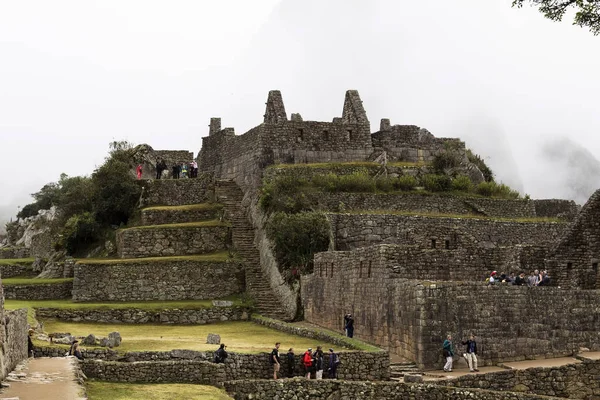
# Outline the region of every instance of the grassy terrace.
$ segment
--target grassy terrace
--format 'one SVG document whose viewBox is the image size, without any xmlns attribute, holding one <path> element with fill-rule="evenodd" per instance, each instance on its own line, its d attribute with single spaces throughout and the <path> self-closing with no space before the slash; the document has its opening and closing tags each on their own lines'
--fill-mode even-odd
<svg viewBox="0 0 600 400">
<path fill-rule="evenodd" d="M 223 208 L 223 205 L 218 203 L 203 203 L 201 204 L 184 205 L 176 206 L 156 206 L 148 207 L 141 210 L 143 211 L 196 211 L 213 210 L 217 210 Z"/>
<path fill-rule="evenodd" d="M 223 390 L 210 386 L 187 384 L 140 384 L 114 383 L 95 381 L 87 381 L 85 387 L 90 400 L 172 400 L 176 399 L 197 400 L 232 400 Z"/>
<path fill-rule="evenodd" d="M 23 265 L 23 264 L 27 265 L 32 263 L 36 260 L 33 258 L 25 258 L 21 259 L 0 259 L 0 266 L 5 265 Z"/>
<path fill-rule="evenodd" d="M 223 251 L 219 252 L 201 255 L 183 256 L 152 257 L 143 258 L 123 259 L 110 259 L 90 258 L 80 259 L 76 262 L 79 264 L 93 265 L 104 264 L 127 264 L 159 262 L 193 261 L 204 262 L 224 262 L 233 259 L 228 251 Z"/>
<path fill-rule="evenodd" d="M 68 332 L 75 336 L 86 336 L 91 333 L 97 336 L 106 336 L 109 332 L 118 331 L 124 340 L 117 350 L 121 353 L 132 351 L 170 351 L 174 349 L 182 349 L 202 351 L 215 351 L 218 346 L 204 343 L 208 333 L 218 333 L 221 337 L 221 341 L 227 345 L 229 351 L 240 353 L 253 354 L 268 352 L 273 348 L 275 342 L 281 342 L 283 348 L 287 349 L 293 346 L 299 353 L 309 347 L 315 348 L 318 344 L 326 348 L 333 347 L 340 350 L 338 346 L 325 342 L 293 335 L 250 322 L 227 322 L 204 325 L 168 325 L 142 324 L 144 325 L 103 323 L 78 323 L 50 320 L 44 320 L 44 329 L 47 333 L 58 332 Z M 36 342 L 37 345 L 48 346 L 49 342 Z M 63 348 L 68 346 L 54 345 Z"/>
<path fill-rule="evenodd" d="M 230 226 L 230 224 L 226 222 L 221 221 L 217 219 L 212 220 L 196 222 L 194 222 L 171 224 L 151 225 L 137 226 L 129 228 L 120 229 L 120 231 L 124 231 L 132 229 L 151 229 L 174 228 L 186 228 L 205 227 L 209 227 Z"/>
<path fill-rule="evenodd" d="M 432 213 L 405 211 L 379 210 L 351 210 L 343 213 L 337 213 L 329 212 L 329 214 L 349 214 L 366 215 L 370 214 L 381 215 L 390 215 L 411 216 L 431 218 L 443 218 L 466 219 L 489 220 L 487 221 L 507 222 L 536 223 L 569 223 L 556 218 L 541 217 L 521 218 L 514 218 L 492 217 L 485 216 L 474 214 L 454 214 Z"/>
<path fill-rule="evenodd" d="M 29 285 L 57 284 L 68 282 L 72 282 L 73 278 L 44 279 L 37 279 L 33 277 L 16 277 L 12 278 L 1 279 L 4 286 Z"/>
</svg>

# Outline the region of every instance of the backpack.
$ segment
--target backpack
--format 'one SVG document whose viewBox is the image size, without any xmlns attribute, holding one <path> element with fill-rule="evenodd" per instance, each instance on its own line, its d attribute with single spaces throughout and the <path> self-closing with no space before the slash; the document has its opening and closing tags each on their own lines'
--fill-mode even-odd
<svg viewBox="0 0 600 400">
<path fill-rule="evenodd" d="M 219 350 L 217 350 L 214 354 L 214 363 L 222 363 L 223 361 L 219 352 Z"/>
</svg>

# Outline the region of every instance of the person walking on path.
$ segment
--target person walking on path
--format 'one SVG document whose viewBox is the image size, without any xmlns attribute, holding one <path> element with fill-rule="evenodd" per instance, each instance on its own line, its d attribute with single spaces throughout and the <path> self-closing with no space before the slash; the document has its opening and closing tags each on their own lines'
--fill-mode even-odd
<svg viewBox="0 0 600 400">
<path fill-rule="evenodd" d="M 450 372 L 452 371 L 453 361 L 454 352 L 453 350 L 452 339 L 451 335 L 448 335 L 446 340 L 443 343 L 443 356 L 445 357 L 446 361 L 445 365 L 444 366 L 444 371 L 446 372 Z"/>
<path fill-rule="evenodd" d="M 288 351 L 287 355 L 288 369 L 288 377 L 292 378 L 294 376 L 295 370 L 295 355 L 292 347 Z"/>
<path fill-rule="evenodd" d="M 331 347 L 329 350 L 330 353 L 329 358 L 329 366 L 328 370 L 329 378 L 332 379 L 337 379 L 337 368 L 340 363 L 340 362 L 338 354 L 337 355 Z"/>
<path fill-rule="evenodd" d="M 349 313 L 345 315 L 344 320 L 344 327 L 346 334 L 347 337 L 351 338 L 353 337 L 354 327 L 354 320 L 351 314 Z"/>
<path fill-rule="evenodd" d="M 466 346 L 466 350 L 465 357 L 467 361 L 469 368 L 470 372 L 479 372 L 478 368 L 478 362 L 476 354 L 477 354 L 477 345 L 475 339 L 475 337 L 472 333 L 467 341 L 462 341 L 461 343 Z"/>
<path fill-rule="evenodd" d="M 277 374 L 280 370 L 280 359 L 279 350 L 280 344 L 281 343 L 277 342 L 274 349 L 272 350 L 271 355 L 271 362 L 273 365 L 273 377 L 276 381 L 278 378 Z"/>
<path fill-rule="evenodd" d="M 316 378 L 317 380 L 321 380 L 323 375 L 324 363 L 324 355 L 321 346 L 317 346 L 317 349 L 314 354 L 313 357 L 315 360 L 315 364 Z"/>
<path fill-rule="evenodd" d="M 307 379 L 310 379 L 311 375 L 312 363 L 312 348 L 308 348 L 308 349 L 304 354 L 302 359 L 305 371 L 305 375 Z"/>
</svg>

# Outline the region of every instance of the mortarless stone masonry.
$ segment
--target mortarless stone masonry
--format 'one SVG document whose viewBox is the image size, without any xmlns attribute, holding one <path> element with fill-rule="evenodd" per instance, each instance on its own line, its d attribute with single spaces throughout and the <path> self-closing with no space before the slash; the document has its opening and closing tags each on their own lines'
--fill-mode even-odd
<svg viewBox="0 0 600 400">
<path fill-rule="evenodd" d="M 4 285 L 4 298 L 12 300 L 40 300 L 63 299 L 70 299 L 72 294 L 73 280 L 62 280 L 56 283 L 32 284 Z"/>
<path fill-rule="evenodd" d="M 223 211 L 221 205 L 215 204 L 201 204 L 199 205 L 185 206 L 165 208 L 147 208 L 142 210 L 141 215 L 141 219 L 142 225 L 150 225 L 171 224 L 195 222 L 200 221 L 213 220 L 222 216 Z"/>
<path fill-rule="evenodd" d="M 73 301 L 138 301 L 161 300 L 197 300 L 221 298 L 244 292 L 244 273 L 241 263 L 233 259 L 221 262 L 216 262 L 197 260 L 192 259 L 156 259 L 149 261 L 140 260 L 139 262 L 125 261 L 120 263 L 115 260 L 105 264 L 86 264 L 84 259 L 75 264 L 73 286 Z"/>
<path fill-rule="evenodd" d="M 198 178 L 192 179 L 182 179 L 178 180 L 170 179 L 139 181 L 144 185 L 143 202 L 143 206 L 178 206 L 192 204 L 198 204 L 210 202 L 214 200 L 214 182 L 211 174 L 199 174 Z"/>
</svg>

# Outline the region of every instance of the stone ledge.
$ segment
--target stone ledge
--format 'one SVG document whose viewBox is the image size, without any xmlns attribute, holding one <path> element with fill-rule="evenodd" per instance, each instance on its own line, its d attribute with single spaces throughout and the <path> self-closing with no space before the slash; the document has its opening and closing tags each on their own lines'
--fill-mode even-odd
<svg viewBox="0 0 600 400">
<path fill-rule="evenodd" d="M 198 221 L 212 220 L 218 217 L 222 212 L 223 206 L 216 203 L 206 203 L 202 204 L 179 206 L 155 207 L 150 207 L 142 210 L 141 215 L 142 225 L 154 225 L 180 223 L 186 223 Z"/>
<path fill-rule="evenodd" d="M 10 300 L 49 300 L 66 299 L 71 298 L 71 296 L 73 285 L 73 281 L 71 280 L 55 283 L 33 284 L 3 285 L 5 299 Z"/>
</svg>

